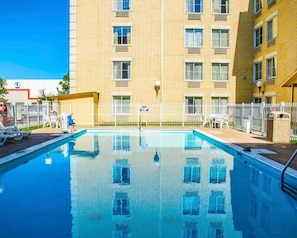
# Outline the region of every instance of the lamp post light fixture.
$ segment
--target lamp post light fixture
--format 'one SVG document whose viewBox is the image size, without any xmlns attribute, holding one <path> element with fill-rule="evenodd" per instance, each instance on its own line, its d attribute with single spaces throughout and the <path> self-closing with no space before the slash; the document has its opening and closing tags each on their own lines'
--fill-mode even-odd
<svg viewBox="0 0 297 238">
<path fill-rule="evenodd" d="M 155 84 L 154 88 L 156 92 L 157 97 L 158 95 L 158 93 L 160 89 L 160 85 L 161 85 L 160 81 L 156 81 Z"/>
<path fill-rule="evenodd" d="M 258 87 L 259 91 L 259 97 L 260 95 L 261 88 L 263 85 L 263 83 L 260 79 L 258 82 L 257 80 L 256 86 Z"/>
</svg>

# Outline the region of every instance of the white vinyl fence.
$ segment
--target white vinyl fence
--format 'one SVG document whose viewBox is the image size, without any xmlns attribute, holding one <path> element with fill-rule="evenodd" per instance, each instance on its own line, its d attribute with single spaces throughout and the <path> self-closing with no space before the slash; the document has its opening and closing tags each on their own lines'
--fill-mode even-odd
<svg viewBox="0 0 297 238">
<path fill-rule="evenodd" d="M 297 135 L 297 104 L 288 104 L 284 103 L 271 105 L 263 103 L 258 104 L 254 103 L 246 104 L 226 105 L 222 106 L 214 105 L 204 105 L 200 107 L 194 106 L 187 106 L 184 104 L 169 104 L 143 105 L 138 104 L 132 105 L 128 105 L 129 108 L 123 109 L 119 112 L 117 106 L 105 105 L 98 105 L 96 110 L 89 110 L 98 112 L 98 121 L 94 122 L 89 122 L 86 120 L 94 115 L 85 115 L 86 109 L 75 113 L 74 118 L 83 118 L 83 121 L 77 123 L 83 125 L 108 126 L 148 126 L 157 126 L 161 127 L 166 126 L 195 126 L 199 127 L 203 125 L 203 121 L 210 114 L 220 114 L 229 116 L 229 123 L 230 127 L 239 130 L 246 131 L 249 126 L 251 131 L 249 132 L 266 136 L 267 120 L 267 116 L 269 112 L 276 111 L 282 111 L 290 114 L 290 119 L 291 135 Z M 43 125 L 44 118 L 54 113 L 60 114 L 58 104 L 54 105 L 14 105 L 12 114 L 14 115 L 14 124 L 21 128 L 28 128 L 34 126 L 39 126 Z M 80 108 L 93 107 L 95 105 L 79 105 Z"/>
</svg>

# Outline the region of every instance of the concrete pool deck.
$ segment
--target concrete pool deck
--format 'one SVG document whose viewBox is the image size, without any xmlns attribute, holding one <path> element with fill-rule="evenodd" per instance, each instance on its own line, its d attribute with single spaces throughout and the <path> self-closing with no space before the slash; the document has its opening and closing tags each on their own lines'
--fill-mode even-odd
<svg viewBox="0 0 297 238">
<path fill-rule="evenodd" d="M 169 127 L 143 127 L 143 130 L 158 129 L 165 129 L 163 130 L 176 129 L 184 130 L 193 129 L 198 129 L 203 131 L 213 136 L 221 139 L 229 143 L 235 144 L 239 146 L 244 148 L 248 147 L 253 150 L 257 150 L 259 154 L 263 155 L 265 157 L 280 163 L 281 164 L 286 164 L 286 163 L 295 151 L 297 148 L 297 144 L 281 143 L 274 143 L 267 141 L 265 137 L 258 135 L 237 130 L 230 128 L 211 128 L 189 127 Z M 0 159 L 8 155 L 43 142 L 47 141 L 63 134 L 60 128 L 51 128 L 50 127 L 33 130 L 31 136 L 27 139 L 25 138 L 19 141 L 10 142 L 6 142 L 3 146 L 0 146 Z M 86 128 L 105 129 L 123 129 L 123 127 L 102 127 L 80 126 L 76 126 L 75 130 Z M 295 159 L 290 167 L 297 170 L 297 159 Z M 128 129 L 135 129 L 132 127 L 128 127 Z"/>
</svg>

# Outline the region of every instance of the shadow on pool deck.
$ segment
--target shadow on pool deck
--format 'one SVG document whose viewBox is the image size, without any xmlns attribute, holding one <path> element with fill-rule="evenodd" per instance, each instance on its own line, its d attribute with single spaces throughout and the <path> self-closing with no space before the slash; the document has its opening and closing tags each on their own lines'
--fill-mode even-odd
<svg viewBox="0 0 297 238">
<path fill-rule="evenodd" d="M 200 129 L 205 132 L 221 139 L 227 142 L 232 143 L 244 148 L 248 147 L 252 149 L 266 149 L 260 154 L 270 159 L 278 162 L 282 164 L 286 164 L 286 163 L 297 148 L 297 144 L 281 143 L 274 143 L 267 141 L 265 137 L 254 134 L 248 133 L 233 129 L 221 128 L 211 128 L 189 127 L 143 127 L 142 130 L 157 129 L 178 129 L 182 130 L 189 129 Z M 27 139 L 23 139 L 20 141 L 14 141 L 14 143 L 8 142 L 4 145 L 0 147 L 0 158 L 8 155 L 15 152 L 22 150 L 26 148 L 43 142 L 54 138 L 58 136 L 63 134 L 60 128 L 48 128 L 44 128 L 33 130 L 31 136 Z M 82 126 L 78 126 L 74 129 L 77 130 L 84 128 L 109 129 L 122 129 L 125 127 L 100 127 Z M 297 157 L 293 162 L 290 167 L 297 170 Z M 132 127 L 128 127 L 128 129 L 136 129 Z M 270 150 L 276 153 L 269 153 Z"/>
</svg>

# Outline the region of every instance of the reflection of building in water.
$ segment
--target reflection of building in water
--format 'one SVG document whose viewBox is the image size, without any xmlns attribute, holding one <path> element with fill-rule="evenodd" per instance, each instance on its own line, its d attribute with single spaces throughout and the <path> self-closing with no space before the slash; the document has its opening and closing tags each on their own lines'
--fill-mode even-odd
<svg viewBox="0 0 297 238">
<path fill-rule="evenodd" d="M 231 189 L 233 212 L 235 230 L 240 230 L 248 237 L 259 237 L 263 238 L 278 237 L 297 237 L 297 232 L 295 226 L 290 225 L 293 217 L 296 217 L 296 212 L 297 204 L 295 200 L 291 208 L 289 205 L 289 211 L 285 211 L 282 202 L 283 200 L 285 204 L 290 203 L 290 197 L 283 197 L 287 196 L 281 191 L 279 182 L 256 168 L 249 166 L 249 170 L 245 168 L 247 165 L 239 160 L 234 160 L 234 169 L 231 173 Z M 287 227 L 284 229 L 278 229 L 281 227 Z"/>
<path fill-rule="evenodd" d="M 77 157 L 75 160 L 71 160 L 71 185 L 73 228 L 73 237 L 92 237 L 99 233 L 101 237 L 131 237 L 146 237 L 181 237 L 199 237 L 221 237 L 225 236 L 240 237 L 240 234 L 235 232 L 233 226 L 231 202 L 229 171 L 233 169 L 233 157 L 193 135 L 179 135 L 178 137 L 168 134 L 161 135 L 152 133 L 147 134 L 140 134 L 141 138 L 127 134 L 116 134 L 111 137 L 107 135 L 100 138 L 100 154 L 92 160 Z M 155 163 L 154 158 L 157 150 L 159 158 L 159 163 Z M 142 149 L 141 141 L 146 143 L 146 148 Z"/>
</svg>

